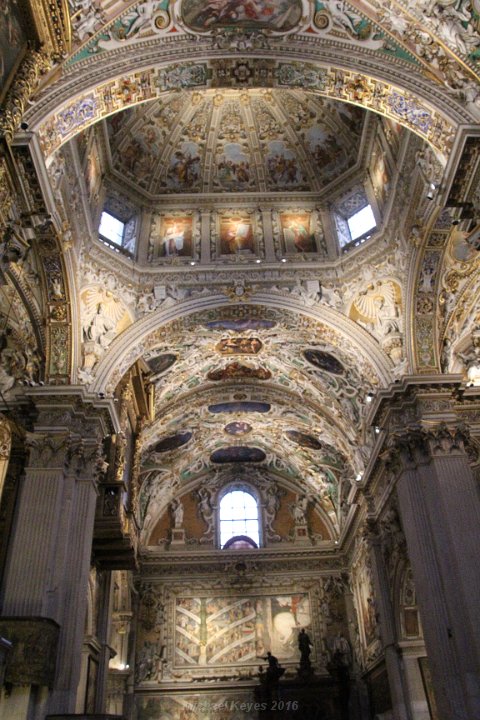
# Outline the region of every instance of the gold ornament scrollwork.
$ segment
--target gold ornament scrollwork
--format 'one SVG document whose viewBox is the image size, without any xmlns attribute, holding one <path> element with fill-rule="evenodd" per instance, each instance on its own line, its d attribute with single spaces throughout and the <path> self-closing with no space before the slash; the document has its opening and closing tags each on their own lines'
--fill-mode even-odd
<svg viewBox="0 0 480 720">
<path fill-rule="evenodd" d="M 0 416 L 0 462 L 9 459 L 11 450 L 11 431 L 10 426 L 8 420 L 4 417 Z"/>
<path fill-rule="evenodd" d="M 8 143 L 12 142 L 15 132 L 19 126 L 26 109 L 27 103 L 37 88 L 41 76 L 51 68 L 52 64 L 47 54 L 42 51 L 30 49 L 19 68 L 13 84 L 7 94 L 3 108 L 0 113 L 0 137 L 4 137 Z"/>
</svg>

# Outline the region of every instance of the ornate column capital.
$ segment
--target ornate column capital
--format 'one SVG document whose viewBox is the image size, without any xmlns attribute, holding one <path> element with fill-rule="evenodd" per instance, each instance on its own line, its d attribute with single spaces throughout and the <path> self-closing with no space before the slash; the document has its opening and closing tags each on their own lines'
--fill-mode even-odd
<svg viewBox="0 0 480 720">
<path fill-rule="evenodd" d="M 385 444 L 385 448 L 381 455 L 381 457 L 387 467 L 397 472 L 403 467 L 415 467 L 419 464 L 428 462 L 429 458 L 429 451 L 427 434 L 423 428 L 419 425 L 406 426 L 403 430 L 397 430 L 387 437 Z"/>
<path fill-rule="evenodd" d="M 459 422 L 452 424 L 448 424 L 444 422 L 438 425 L 434 428 L 427 431 L 430 449 L 432 455 L 447 455 L 457 451 L 461 453 L 465 452 L 469 454 L 473 451 L 472 441 L 469 428 L 464 422 Z"/>
<path fill-rule="evenodd" d="M 478 459 L 479 449 L 471 438 L 468 426 L 462 422 L 442 422 L 432 427 L 427 425 L 418 424 L 395 430 L 391 435 L 387 437 L 381 457 L 385 464 L 397 471 L 402 468 L 414 468 L 421 464 L 427 463 L 434 457 L 465 454 L 470 462 L 474 462 Z"/>
<path fill-rule="evenodd" d="M 113 426 L 106 408 L 98 408 L 87 402 L 77 395 L 50 393 L 48 387 L 44 389 L 32 392 L 32 400 L 36 406 L 37 414 L 34 424 L 34 431 L 26 433 L 25 444 L 29 452 L 29 468 L 34 469 L 55 469 L 77 479 L 97 483 L 109 467 L 105 459 L 103 443 L 105 436 L 112 432 Z"/>
</svg>

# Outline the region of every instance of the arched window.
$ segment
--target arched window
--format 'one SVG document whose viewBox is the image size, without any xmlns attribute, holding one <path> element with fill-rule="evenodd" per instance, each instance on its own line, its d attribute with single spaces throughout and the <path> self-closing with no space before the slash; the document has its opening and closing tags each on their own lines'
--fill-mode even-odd
<svg viewBox="0 0 480 720">
<path fill-rule="evenodd" d="M 220 501 L 219 510 L 220 548 L 232 548 L 244 549 L 248 547 L 258 547 L 260 539 L 259 534 L 259 514 L 257 501 L 253 494 L 243 489 L 235 488 L 226 493 Z"/>
</svg>

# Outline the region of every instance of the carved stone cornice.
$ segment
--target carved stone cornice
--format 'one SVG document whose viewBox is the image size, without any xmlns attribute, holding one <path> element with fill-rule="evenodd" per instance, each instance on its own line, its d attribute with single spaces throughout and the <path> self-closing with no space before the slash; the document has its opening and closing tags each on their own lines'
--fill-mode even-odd
<svg viewBox="0 0 480 720">
<path fill-rule="evenodd" d="M 378 478 L 386 472 L 392 477 L 398 474 L 402 468 L 414 468 L 439 456 L 466 454 L 469 464 L 478 463 L 479 447 L 477 438 L 480 434 L 480 400 L 476 389 L 465 388 L 461 375 L 433 375 L 429 377 L 421 376 L 409 376 L 379 392 L 373 403 L 367 422 L 377 429 L 377 441 L 371 456 L 360 487 L 363 493 L 372 492 L 373 485 L 378 482 Z"/>
<path fill-rule="evenodd" d="M 402 469 L 413 469 L 422 464 L 426 464 L 436 457 L 455 455 L 466 455 L 470 463 L 478 459 L 478 449 L 472 440 L 467 426 L 461 422 L 456 422 L 449 424 L 443 422 L 433 427 L 426 427 L 419 424 L 406 427 L 402 430 L 397 430 L 388 437 L 385 443 L 385 448 L 381 454 L 381 459 L 388 469 L 398 472 Z"/>
<path fill-rule="evenodd" d="M 275 572 L 295 579 L 346 571 L 347 563 L 345 555 L 332 543 L 326 544 L 325 548 L 311 548 L 302 546 L 301 548 L 262 548 L 255 552 L 254 566 L 251 570 L 256 580 L 264 576 L 266 572 Z M 142 577 L 161 580 L 181 578 L 186 576 L 199 578 L 224 572 L 227 564 L 233 560 L 248 564 L 253 562 L 251 556 L 235 554 L 235 558 L 222 550 L 190 550 L 186 552 L 179 551 L 166 553 L 156 548 L 143 548 L 140 560 Z"/>
<path fill-rule="evenodd" d="M 37 89 L 40 79 L 51 67 L 51 60 L 44 50 L 38 51 L 33 49 L 29 49 L 16 74 L 15 79 L 7 94 L 3 107 L 0 111 L 0 137 L 4 137 L 10 144 L 13 140 L 14 135 L 19 126 L 25 112 L 29 100 Z"/>
</svg>

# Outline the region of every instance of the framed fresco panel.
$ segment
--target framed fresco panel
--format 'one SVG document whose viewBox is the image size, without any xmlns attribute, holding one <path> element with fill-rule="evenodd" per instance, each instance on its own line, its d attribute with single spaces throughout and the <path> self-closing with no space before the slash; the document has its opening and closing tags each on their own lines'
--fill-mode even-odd
<svg viewBox="0 0 480 720">
<path fill-rule="evenodd" d="M 210 2 L 199 3 L 195 0 L 183 0 L 181 4 L 181 16 L 184 23 L 190 30 L 201 33 L 227 27 L 239 27 L 254 30 L 264 29 L 274 33 L 289 33 L 297 27 L 305 13 L 303 0 L 238 0 L 234 3 L 229 0 L 210 0 Z"/>
<path fill-rule="evenodd" d="M 301 628 L 308 628 L 311 623 L 311 608 L 309 595 L 305 593 L 294 594 L 278 595 L 195 597 L 177 597 L 175 603 L 175 666 L 181 668 L 196 666 L 224 667 L 242 665 L 258 665 L 258 659 L 270 651 L 282 661 L 299 661 L 298 634 Z"/>
<path fill-rule="evenodd" d="M 219 231 L 220 255 L 251 255 L 255 253 L 254 232 L 252 218 L 247 214 L 240 214 L 236 215 L 224 215 L 219 218 Z"/>
<path fill-rule="evenodd" d="M 317 246 L 314 233 L 310 231 L 311 221 L 310 213 L 280 213 L 280 220 L 284 252 L 287 254 L 294 253 L 317 253 Z"/>
<path fill-rule="evenodd" d="M 193 221 L 191 216 L 165 216 L 161 219 L 159 236 L 155 240 L 153 258 L 192 257 L 192 227 Z"/>
</svg>

